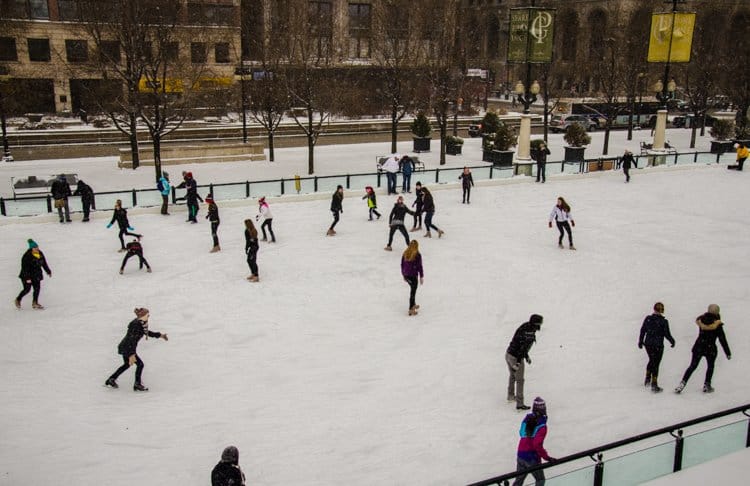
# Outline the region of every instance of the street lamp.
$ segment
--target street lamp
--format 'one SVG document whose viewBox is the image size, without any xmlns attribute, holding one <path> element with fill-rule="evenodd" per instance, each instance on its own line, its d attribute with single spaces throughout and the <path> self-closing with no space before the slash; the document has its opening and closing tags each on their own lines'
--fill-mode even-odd
<svg viewBox="0 0 750 486">
<path fill-rule="evenodd" d="M 673 99 L 676 88 L 675 79 L 671 79 L 665 83 L 659 80 L 653 86 L 657 99 L 662 105 L 657 113 L 656 124 L 654 128 L 654 133 L 653 150 L 662 150 L 665 148 L 667 116 L 668 110 L 667 104 L 669 100 Z"/>
<path fill-rule="evenodd" d="M 8 70 L 5 66 L 0 66 L 0 126 L 2 134 L 3 155 L 1 160 L 4 162 L 12 162 L 14 159 L 10 152 L 7 134 L 6 115 L 3 94 L 3 88 L 6 82 L 10 80 L 10 76 Z"/>
<path fill-rule="evenodd" d="M 246 69 L 243 65 L 235 69 L 235 80 L 239 81 L 241 90 L 241 99 L 242 121 L 242 135 L 243 143 L 247 143 L 248 134 L 247 131 L 247 119 L 246 117 L 247 107 L 245 87 L 245 74 L 247 74 Z"/>
<path fill-rule="evenodd" d="M 660 80 L 657 81 L 654 86 L 655 95 L 658 101 L 662 103 L 662 108 L 667 108 L 667 104 L 669 100 L 674 99 L 676 88 L 676 83 L 674 79 L 671 79 L 666 85 Z"/>
<path fill-rule="evenodd" d="M 524 108 L 524 114 L 530 114 L 530 107 L 537 99 L 537 95 L 540 91 L 540 85 L 536 80 L 530 85 L 530 72 L 527 72 L 527 84 L 525 85 L 519 80 L 516 84 L 514 90 L 517 96 L 517 99 L 519 103 L 523 104 Z M 529 86 L 528 90 L 526 86 Z"/>
<path fill-rule="evenodd" d="M 540 85 L 536 80 L 530 84 L 530 64 L 527 64 L 527 84 L 525 85 L 520 81 L 517 82 L 514 89 L 518 100 L 524 107 L 524 111 L 520 118 L 520 124 L 517 159 L 524 161 L 531 161 L 530 147 L 531 125 L 530 105 L 536 101 L 540 89 Z"/>
</svg>

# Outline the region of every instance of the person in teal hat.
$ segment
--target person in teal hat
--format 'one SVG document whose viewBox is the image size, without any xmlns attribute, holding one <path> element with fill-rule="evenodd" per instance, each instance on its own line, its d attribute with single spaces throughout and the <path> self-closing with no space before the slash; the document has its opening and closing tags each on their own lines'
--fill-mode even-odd
<svg viewBox="0 0 750 486">
<path fill-rule="evenodd" d="M 37 243 L 32 239 L 27 239 L 28 249 L 24 254 L 21 261 L 21 270 L 19 276 L 22 282 L 23 288 L 15 300 L 15 305 L 17 309 L 21 309 L 21 302 L 23 298 L 33 287 L 33 295 L 32 308 L 37 309 L 42 309 L 44 308 L 38 301 L 41 288 L 41 282 L 43 279 L 43 269 L 50 278 L 52 273 L 47 263 L 44 255 L 39 248 Z"/>
</svg>

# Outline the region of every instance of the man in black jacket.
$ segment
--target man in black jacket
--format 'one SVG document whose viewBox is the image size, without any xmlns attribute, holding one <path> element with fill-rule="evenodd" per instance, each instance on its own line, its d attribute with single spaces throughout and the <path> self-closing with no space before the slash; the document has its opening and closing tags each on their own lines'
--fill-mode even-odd
<svg viewBox="0 0 750 486">
<path fill-rule="evenodd" d="M 245 477 L 238 464 L 238 458 L 239 454 L 238 449 L 234 446 L 227 446 L 222 453 L 220 462 L 213 468 L 211 475 L 211 486 L 245 486 Z"/>
<path fill-rule="evenodd" d="M 337 234 L 334 229 L 339 220 L 340 213 L 343 213 L 343 204 L 342 204 L 344 196 L 343 185 L 338 185 L 336 190 L 332 196 L 331 204 L 330 209 L 333 215 L 333 221 L 327 232 L 327 236 L 333 236 Z"/>
<path fill-rule="evenodd" d="M 406 207 L 402 196 L 399 196 L 389 216 L 389 220 L 390 230 L 388 243 L 384 249 L 387 251 L 392 251 L 392 243 L 394 234 L 398 230 L 403 234 L 407 246 L 409 245 L 410 239 L 404 223 L 405 215 L 407 214 L 414 215 L 415 213 Z"/>
<path fill-rule="evenodd" d="M 664 306 L 661 302 L 657 302 L 653 308 L 654 312 L 645 318 L 640 331 L 638 343 L 638 347 L 642 349 L 645 345 L 646 351 L 649 358 L 646 370 L 645 386 L 651 386 L 652 391 L 656 393 L 661 392 L 662 388 L 658 386 L 658 379 L 659 367 L 663 354 L 665 337 L 670 343 L 673 348 L 675 345 L 675 341 L 670 332 L 669 327 L 668 320 L 663 317 Z"/>
<path fill-rule="evenodd" d="M 197 223 L 197 214 L 199 210 L 199 206 L 198 201 L 204 202 L 198 192 L 197 183 L 193 176 L 192 172 L 186 172 L 183 181 L 177 188 L 185 188 L 187 192 L 185 198 L 187 204 L 188 214 L 188 222 Z"/>
<path fill-rule="evenodd" d="M 55 202 L 55 206 L 57 209 L 60 223 L 71 222 L 69 208 L 68 197 L 71 196 L 71 192 L 70 187 L 64 174 L 60 174 L 51 185 L 51 192 Z M 63 209 L 64 211 L 64 219 L 63 216 Z"/>
<path fill-rule="evenodd" d="M 536 182 L 540 182 L 540 177 L 543 184 L 546 180 L 546 168 L 547 156 L 551 153 L 544 143 L 540 143 L 539 148 L 532 151 L 532 158 L 536 161 L 537 169 Z"/>
<path fill-rule="evenodd" d="M 707 367 L 703 389 L 703 393 L 712 393 L 714 389 L 711 384 L 715 361 L 718 354 L 716 343 L 717 337 L 729 361 L 731 358 L 731 353 L 723 328 L 723 323 L 720 317 L 720 311 L 719 306 L 715 304 L 708 305 L 708 312 L 700 316 L 695 320 L 699 328 L 699 334 L 692 349 L 692 357 L 690 365 L 686 370 L 680 383 L 675 390 L 676 393 L 681 393 L 690 377 L 697 367 L 702 357 L 706 357 Z"/>
<path fill-rule="evenodd" d="M 543 319 L 542 315 L 532 314 L 528 322 L 523 323 L 515 332 L 506 352 L 505 357 L 509 372 L 509 378 L 507 394 L 508 401 L 516 401 L 516 410 L 528 410 L 530 407 L 524 403 L 524 374 L 525 368 L 524 361 L 531 365 L 531 360 L 528 353 L 535 340 L 535 333 L 540 330 Z"/>
<path fill-rule="evenodd" d="M 87 184 L 83 181 L 79 179 L 76 190 L 73 194 L 75 196 L 80 196 L 81 198 L 82 207 L 84 216 L 82 220 L 84 222 L 88 222 L 91 208 L 95 209 L 93 188 Z"/>
<path fill-rule="evenodd" d="M 29 249 L 24 253 L 21 263 L 21 270 L 19 276 L 22 282 L 23 288 L 15 300 L 15 306 L 20 310 L 22 298 L 33 288 L 33 299 L 32 308 L 37 309 L 44 309 L 38 302 L 43 276 L 42 269 L 46 272 L 49 277 L 51 277 L 51 271 L 47 264 L 45 257 L 34 240 L 28 239 L 27 241 Z"/>
</svg>

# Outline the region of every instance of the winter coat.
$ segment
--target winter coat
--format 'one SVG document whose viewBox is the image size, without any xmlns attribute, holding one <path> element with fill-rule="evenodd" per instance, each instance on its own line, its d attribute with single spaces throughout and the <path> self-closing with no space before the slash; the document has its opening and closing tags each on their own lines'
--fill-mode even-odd
<svg viewBox="0 0 750 486">
<path fill-rule="evenodd" d="M 750 153 L 750 149 L 749 151 L 747 147 L 738 147 L 736 156 L 736 160 L 746 159 Z"/>
<path fill-rule="evenodd" d="M 259 245 L 257 236 L 253 237 L 247 229 L 244 231 L 245 237 L 245 253 L 248 254 L 253 253 L 258 251 Z"/>
<path fill-rule="evenodd" d="M 535 333 L 540 329 L 539 325 L 526 322 L 517 328 L 511 341 L 507 349 L 507 353 L 513 356 L 518 360 L 529 358 L 528 353 L 535 341 Z"/>
<path fill-rule="evenodd" d="M 396 203 L 393 208 L 389 216 L 389 223 L 391 226 L 402 225 L 404 224 L 405 215 L 407 214 L 414 215 L 415 213 L 409 209 L 402 203 Z"/>
<path fill-rule="evenodd" d="M 257 219 L 255 220 L 269 220 L 273 218 L 270 208 L 268 204 L 264 202 L 264 203 L 259 206 L 259 214 Z"/>
<path fill-rule="evenodd" d="M 435 212 L 435 206 L 433 197 L 431 193 L 423 192 L 423 196 L 422 199 L 423 203 L 422 210 L 427 213 L 431 212 Z"/>
<path fill-rule="evenodd" d="M 421 254 L 418 253 L 414 259 L 410 261 L 405 259 L 402 255 L 401 266 L 402 276 L 407 277 L 414 277 L 418 276 L 422 278 L 424 277 Z"/>
<path fill-rule="evenodd" d="M 208 214 L 206 215 L 206 219 L 207 219 L 212 223 L 220 223 L 219 212 L 218 208 L 216 204 L 212 202 L 213 203 L 209 203 L 208 208 Z"/>
<path fill-rule="evenodd" d="M 414 171 L 414 160 L 407 156 L 401 158 L 399 163 L 402 173 L 406 176 L 411 175 Z"/>
<path fill-rule="evenodd" d="M 340 194 L 337 190 L 333 195 L 332 197 L 330 209 L 333 212 L 342 212 L 343 208 L 342 209 L 343 194 Z"/>
<path fill-rule="evenodd" d="M 422 189 L 416 189 L 415 192 L 415 200 L 412 205 L 412 206 L 416 206 L 416 213 L 421 213 L 423 209 L 423 201 L 422 197 L 423 193 Z"/>
<path fill-rule="evenodd" d="M 167 196 L 169 195 L 171 188 L 169 181 L 164 177 L 162 176 L 157 183 L 157 189 L 162 195 Z"/>
<path fill-rule="evenodd" d="M 460 174 L 458 178 L 462 180 L 462 187 L 464 188 L 468 188 L 475 185 L 474 184 L 472 173 L 466 174 Z"/>
<path fill-rule="evenodd" d="M 130 225 L 128 221 L 127 212 L 126 208 L 114 208 L 113 216 L 110 222 L 110 225 L 115 223 L 116 221 L 121 229 L 127 229 Z"/>
<path fill-rule="evenodd" d="M 544 447 L 544 441 L 546 437 L 547 429 L 547 416 L 540 416 L 531 412 L 525 418 L 522 423 L 519 431 L 520 437 L 517 453 L 518 458 L 528 463 L 540 463 L 542 458 L 549 461 L 550 457 Z M 533 430 L 529 431 L 527 427 L 529 423 L 536 423 Z"/>
<path fill-rule="evenodd" d="M 143 249 L 143 248 L 140 242 L 136 241 L 132 241 L 126 244 L 126 249 L 128 253 L 128 254 L 135 255 L 142 255 Z"/>
<path fill-rule="evenodd" d="M 197 205 L 197 201 L 199 200 L 203 203 L 203 199 L 200 196 L 197 191 L 197 183 L 195 179 L 191 177 L 187 178 L 177 187 L 186 189 L 186 195 L 185 197 L 187 202 L 193 205 Z"/>
<path fill-rule="evenodd" d="M 623 168 L 629 170 L 631 167 L 635 162 L 635 160 L 632 154 L 628 153 L 628 154 L 623 155 L 621 159 L 621 163 Z"/>
<path fill-rule="evenodd" d="M 701 327 L 697 338 L 691 351 L 698 354 L 706 356 L 715 355 L 719 352 L 716 345 L 716 340 L 718 339 L 727 357 L 731 357 L 731 353 L 723 328 L 723 323 L 721 323 L 719 314 L 705 313 L 696 319 L 697 324 L 701 323 L 709 329 Z"/>
<path fill-rule="evenodd" d="M 118 346 L 118 354 L 125 356 L 130 356 L 136 353 L 136 349 L 139 341 L 145 334 L 149 337 L 159 338 L 163 335 L 159 332 L 153 332 L 148 329 L 148 323 L 137 318 L 129 323 L 126 335 L 121 341 Z"/>
<path fill-rule="evenodd" d="M 82 202 L 86 202 L 91 203 L 94 201 L 94 196 L 93 189 L 89 185 L 82 181 L 79 181 L 76 190 L 73 194 L 75 196 L 80 196 Z"/>
<path fill-rule="evenodd" d="M 645 318 L 641 328 L 638 343 L 639 348 L 644 345 L 648 347 L 664 347 L 663 340 L 666 338 L 674 347 L 675 341 L 670 332 L 668 320 L 660 314 L 654 313 Z"/>
<path fill-rule="evenodd" d="M 563 222 L 571 221 L 572 219 L 571 213 L 565 211 L 561 208 L 555 205 L 552 210 L 550 214 L 549 221 Z"/>
<path fill-rule="evenodd" d="M 245 481 L 244 475 L 238 465 L 227 462 L 221 461 L 213 468 L 211 475 L 211 486 L 245 486 Z"/>
<path fill-rule="evenodd" d="M 374 191 L 372 191 L 361 198 L 363 199 L 367 199 L 367 202 L 368 208 L 376 209 L 377 208 L 376 195 Z"/>
<path fill-rule="evenodd" d="M 389 173 L 397 173 L 399 170 L 399 163 L 395 157 L 390 157 L 381 165 L 381 169 Z"/>
<path fill-rule="evenodd" d="M 52 183 L 51 188 L 51 192 L 54 199 L 63 199 L 71 196 L 71 192 L 70 187 L 67 181 L 64 177 L 59 177 Z"/>
<path fill-rule="evenodd" d="M 547 156 L 551 153 L 548 147 L 543 148 L 545 149 L 538 149 L 532 150 L 531 156 L 536 162 L 544 164 L 547 160 Z"/>
<path fill-rule="evenodd" d="M 21 264 L 21 270 L 18 277 L 24 281 L 29 280 L 38 282 L 43 280 L 43 270 L 49 275 L 51 271 L 47 264 L 44 254 L 39 249 L 39 258 L 35 257 L 32 252 L 32 249 L 28 249 L 22 257 Z"/>
</svg>

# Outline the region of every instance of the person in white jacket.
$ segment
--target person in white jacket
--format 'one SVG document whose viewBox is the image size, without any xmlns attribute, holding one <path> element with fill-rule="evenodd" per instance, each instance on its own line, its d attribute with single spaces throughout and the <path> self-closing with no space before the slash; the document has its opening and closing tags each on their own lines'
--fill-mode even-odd
<svg viewBox="0 0 750 486">
<path fill-rule="evenodd" d="M 261 225 L 262 236 L 262 241 L 267 241 L 267 236 L 266 229 L 267 227 L 271 237 L 271 242 L 274 243 L 276 242 L 275 237 L 272 226 L 273 217 L 268 204 L 265 199 L 265 197 L 261 197 L 258 201 L 259 205 L 259 213 L 256 217 L 256 221 L 263 221 Z"/>
<path fill-rule="evenodd" d="M 560 234 L 558 242 L 558 247 L 562 249 L 564 244 L 562 243 L 565 231 L 567 231 L 570 250 L 575 250 L 573 243 L 571 226 L 575 227 L 575 223 L 570 213 L 571 209 L 568 203 L 564 199 L 563 197 L 558 197 L 557 203 L 553 208 L 550 214 L 548 226 L 552 229 L 552 222 L 555 221 Z"/>
<path fill-rule="evenodd" d="M 387 189 L 388 195 L 397 194 L 396 186 L 397 184 L 397 174 L 400 168 L 399 165 L 400 155 L 394 153 L 392 156 L 386 159 L 383 163 L 380 168 L 386 172 L 387 182 Z"/>
</svg>

